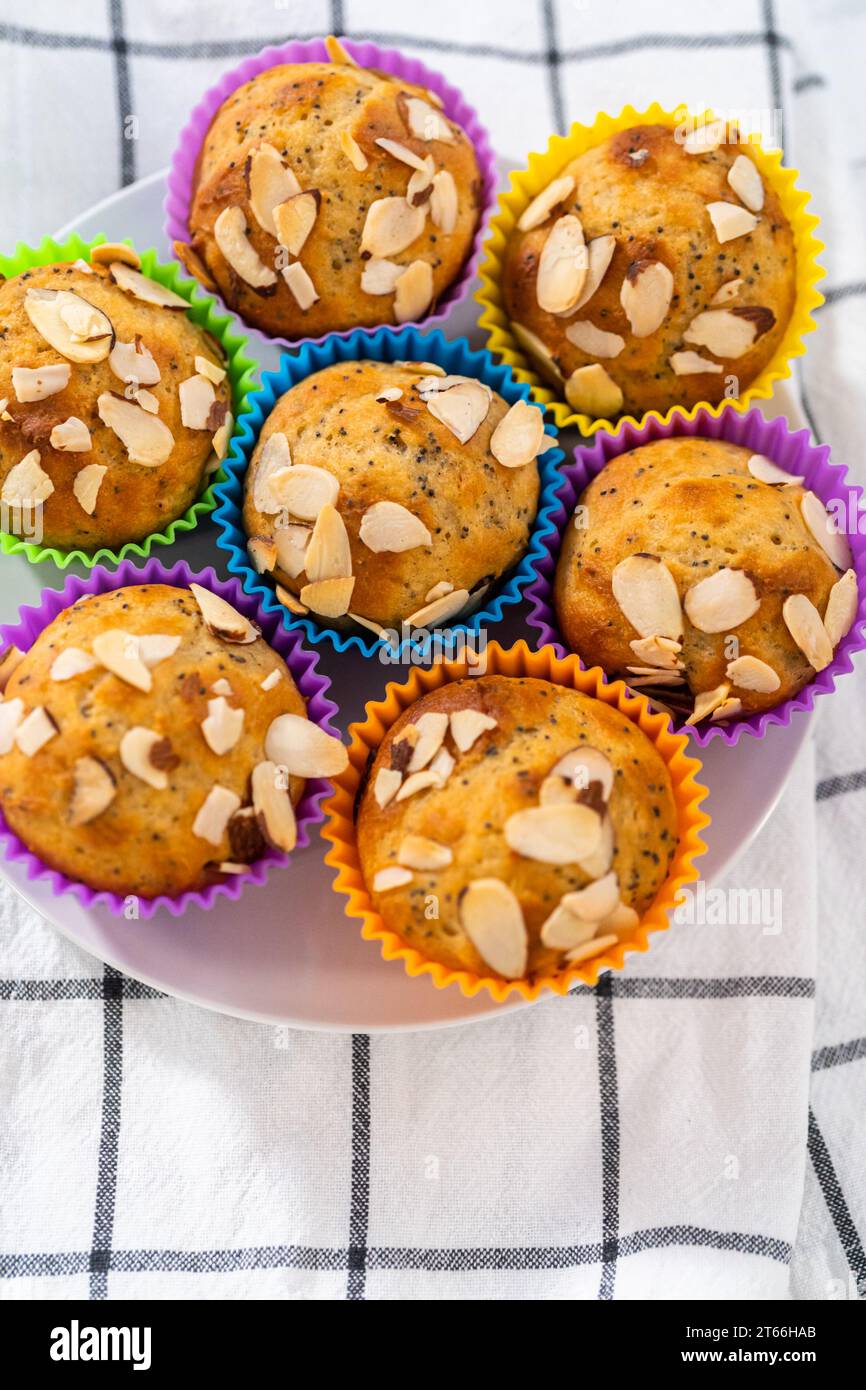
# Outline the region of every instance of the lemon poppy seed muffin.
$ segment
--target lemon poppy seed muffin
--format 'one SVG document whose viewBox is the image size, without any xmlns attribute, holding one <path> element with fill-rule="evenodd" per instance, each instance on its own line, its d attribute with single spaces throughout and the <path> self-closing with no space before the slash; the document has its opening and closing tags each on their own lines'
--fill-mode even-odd
<svg viewBox="0 0 866 1390">
<path fill-rule="evenodd" d="M 770 459 L 727 441 L 682 437 L 659 440 L 611 459 L 585 490 L 563 540 L 553 588 L 558 621 L 566 643 L 588 663 L 597 664 L 695 723 L 764 711 L 797 693 L 833 659 L 834 650 L 853 622 L 857 606 L 857 581 L 845 536 L 837 531 L 822 501 Z"/>
<path fill-rule="evenodd" d="M 190 243 L 175 243 L 176 255 L 249 323 L 274 336 L 317 336 L 358 326 L 405 322 L 423 317 L 459 275 L 474 238 L 483 193 L 474 148 L 462 129 L 445 115 L 435 94 L 383 72 L 362 69 L 338 44 L 334 61 L 283 65 L 267 69 L 233 92 L 215 114 L 198 159 L 189 218 Z"/>
<path fill-rule="evenodd" d="M 511 406 L 481 381 L 449 375 L 434 363 L 354 361 L 332 365 L 299 382 L 278 400 L 263 427 L 247 472 L 243 519 L 253 564 L 276 580 L 278 597 L 296 613 L 308 613 L 345 626 L 356 620 L 373 630 L 440 625 L 478 605 L 492 583 L 518 560 L 526 549 L 540 493 L 536 455 L 556 442 L 545 435 L 542 411 L 521 401 Z"/>
<path fill-rule="evenodd" d="M 688 132 L 649 123 L 618 132 L 567 164 L 525 210 L 510 237 L 504 260 L 503 293 L 513 332 L 538 371 L 575 410 L 599 419 L 717 401 L 741 394 L 769 362 L 781 342 L 794 305 L 796 262 L 793 234 L 773 186 L 761 175 L 750 146 L 720 122 Z"/>
<path fill-rule="evenodd" d="M 47 545 L 88 550 L 140 540 L 182 515 L 202 492 L 209 467 L 226 453 L 232 426 L 230 386 L 220 345 L 187 317 L 188 302 L 140 272 L 138 258 L 127 246 L 94 248 L 94 260 L 33 267 L 0 285 L 0 487 L 5 529 Z"/>
<path fill-rule="evenodd" d="M 242 871 L 271 845 L 288 852 L 295 844 L 294 811 L 307 778 L 345 767 L 345 749 L 306 717 L 305 703 L 284 660 L 231 604 L 196 584 L 190 590 L 146 583 L 83 598 L 57 616 L 25 655 L 9 648 L 0 667 L 0 803 L 8 825 L 47 865 L 95 889 L 148 897 L 199 889 Z"/>
<path fill-rule="evenodd" d="M 376 909 L 388 927 L 428 959 L 482 976 L 528 979 L 557 972 L 601 952 L 632 933 L 664 881 L 677 844 L 677 814 L 668 770 L 659 752 L 637 725 L 602 701 L 544 680 L 490 675 L 445 684 L 413 704 L 389 730 L 370 766 L 359 802 L 357 837 L 362 873 Z"/>
</svg>

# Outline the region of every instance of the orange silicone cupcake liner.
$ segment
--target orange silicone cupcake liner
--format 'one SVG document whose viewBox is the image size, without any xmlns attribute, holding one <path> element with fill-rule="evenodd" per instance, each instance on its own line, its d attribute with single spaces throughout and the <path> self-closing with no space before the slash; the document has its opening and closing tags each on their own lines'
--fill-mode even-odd
<svg viewBox="0 0 866 1390">
<path fill-rule="evenodd" d="M 401 961 L 410 977 L 427 975 L 438 989 L 456 984 L 467 998 L 485 990 L 499 1003 L 516 994 L 531 1002 L 545 989 L 562 996 L 579 983 L 594 986 L 602 969 L 622 969 L 627 951 L 647 951 L 651 933 L 668 929 L 668 913 L 676 906 L 681 887 L 699 878 L 695 862 L 707 849 L 701 834 L 711 820 L 699 807 L 708 790 L 696 779 L 702 764 L 687 753 L 687 736 L 671 732 L 665 714 L 653 713 L 645 697 L 628 692 L 622 680 L 606 684 L 601 668 L 582 669 L 576 656 L 557 657 L 550 645 L 533 652 L 522 640 L 507 649 L 492 641 L 485 649 L 486 674 L 541 678 L 591 695 L 616 708 L 639 726 L 658 750 L 668 767 L 677 811 L 679 843 L 668 876 L 632 936 L 591 959 L 551 975 L 535 977 L 532 982 L 479 975 L 431 961 L 387 927 L 374 908 L 362 874 L 355 833 L 354 807 L 371 752 L 375 753 L 389 729 L 409 706 L 427 693 L 447 683 L 478 673 L 477 665 L 465 659 L 445 661 L 427 670 L 415 669 L 404 683 L 389 682 L 382 699 L 366 704 L 366 719 L 350 726 L 349 764 L 325 806 L 328 818 L 321 834 L 331 845 L 325 860 L 336 872 L 333 889 L 347 898 L 346 915 L 361 922 L 362 937 L 380 943 L 383 959 Z"/>
</svg>

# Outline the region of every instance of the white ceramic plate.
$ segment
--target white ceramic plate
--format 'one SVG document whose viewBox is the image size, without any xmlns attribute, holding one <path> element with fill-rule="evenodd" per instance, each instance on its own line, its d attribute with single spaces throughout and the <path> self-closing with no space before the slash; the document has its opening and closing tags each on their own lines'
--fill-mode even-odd
<svg viewBox="0 0 866 1390">
<path fill-rule="evenodd" d="M 315 839 L 310 849 L 296 853 L 289 868 L 272 876 L 267 887 L 249 889 L 239 905 L 223 902 L 209 912 L 191 910 L 178 920 L 164 913 L 146 921 L 119 921 L 102 909 L 86 910 L 71 896 L 56 898 L 45 884 L 28 882 L 21 867 L 0 861 L 0 870 L 18 892 L 61 932 L 102 960 L 147 983 L 198 1005 L 259 1021 L 319 1030 L 372 1032 L 434 1028 L 464 1023 L 525 1006 L 524 1001 L 495 1005 L 485 996 L 467 1001 L 456 988 L 438 991 L 426 978 L 410 980 L 399 963 L 382 961 L 377 944 L 361 940 L 358 922 L 344 917 L 343 900 L 332 892 L 332 871 L 323 864 L 324 842 Z M 701 871 L 708 880 L 721 875 L 752 840 L 777 802 L 800 747 L 810 731 L 811 717 L 800 713 L 788 729 L 773 727 L 761 742 L 746 737 L 733 749 L 715 741 L 702 757 L 713 822 Z M 156 245 L 165 259 L 169 257 L 162 230 L 163 173 L 138 182 L 70 222 L 57 237 L 77 231 L 88 240 L 102 231 L 110 241 L 130 237 L 139 248 Z M 320 646 L 320 668 L 331 677 L 344 728 L 362 715 L 365 702 L 380 695 L 388 678 L 401 678 L 401 670 L 349 653 L 337 657 L 327 645 Z M 31 565 L 23 558 L 5 557 L 0 595 L 0 621 L 12 622 L 21 603 L 37 603 L 44 586 L 62 587 L 66 577 L 49 564 Z M 226 574 L 212 524 L 208 522 L 174 546 L 157 550 L 165 565 L 183 557 L 195 569 L 209 564 Z M 465 334 L 476 346 L 484 346 L 476 325 L 476 308 L 471 301 L 457 309 L 446 326 L 449 337 Z M 768 414 L 784 413 L 796 428 L 804 422 L 791 391 L 779 391 Z M 277 366 L 278 352 L 254 332 L 250 332 L 252 353 L 266 369 Z M 494 634 L 505 643 L 524 634 L 523 605 Z"/>
</svg>

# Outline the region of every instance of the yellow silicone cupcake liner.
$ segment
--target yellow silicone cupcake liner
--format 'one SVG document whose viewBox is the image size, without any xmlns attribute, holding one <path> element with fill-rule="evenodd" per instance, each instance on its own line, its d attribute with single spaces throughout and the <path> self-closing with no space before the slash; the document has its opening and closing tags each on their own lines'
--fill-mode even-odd
<svg viewBox="0 0 866 1390">
<path fill-rule="evenodd" d="M 560 172 L 564 165 L 616 133 L 642 123 L 662 124 L 672 128 L 681 125 L 687 113 L 684 106 L 670 112 L 656 102 L 642 112 L 628 105 L 615 117 L 600 112 L 591 126 L 575 122 L 567 136 L 553 135 L 546 151 L 529 154 L 527 169 L 512 172 L 509 188 L 500 195 L 498 211 L 491 223 L 480 272 L 481 284 L 475 296 L 482 309 L 479 322 L 487 333 L 487 346 L 511 367 L 518 379 L 530 385 L 534 399 L 550 408 L 559 428 L 575 426 L 585 435 L 616 428 L 626 420 L 636 425 L 652 418 L 666 423 L 675 407 L 664 415 L 652 409 L 641 416 L 623 415 L 613 422 L 580 414 L 557 396 L 535 370 L 512 333 L 501 291 L 502 259 L 508 239 L 525 206 Z M 701 401 L 684 413 L 690 418 L 703 407 L 716 415 L 730 406 L 745 412 L 755 400 L 770 398 L 775 383 L 791 375 L 791 361 L 805 352 L 804 336 L 816 327 L 812 312 L 824 301 L 815 284 L 826 274 L 815 258 L 825 246 L 814 234 L 820 218 L 806 210 L 810 195 L 796 187 L 797 171 L 782 165 L 782 151 L 766 151 L 755 134 L 747 137 L 761 173 L 776 191 L 794 236 L 796 252 L 796 290 L 794 307 L 784 336 L 770 362 L 740 396 L 714 405 Z M 715 118 L 710 110 L 691 117 L 697 125 Z"/>
<path fill-rule="evenodd" d="M 679 843 L 668 877 L 631 937 L 590 960 L 552 975 L 512 981 L 455 970 L 430 960 L 388 928 L 373 907 L 360 866 L 355 833 L 355 803 L 371 754 L 376 751 L 389 729 L 409 706 L 433 689 L 478 672 L 477 661 L 449 660 L 426 670 L 415 669 L 404 683 L 389 682 L 382 700 L 367 703 L 365 721 L 350 725 L 349 767 L 335 782 L 334 795 L 324 804 L 328 817 L 322 836 L 332 844 L 325 862 L 337 870 L 333 888 L 347 897 L 346 915 L 361 921 L 363 938 L 380 943 L 384 960 L 401 960 L 410 976 L 428 975 L 438 989 L 457 984 L 467 998 L 485 990 L 499 1003 L 515 993 L 530 1002 L 546 989 L 562 996 L 579 983 L 594 985 L 602 968 L 622 969 L 626 952 L 648 950 L 650 933 L 668 929 L 668 913 L 676 905 L 681 887 L 699 877 L 694 861 L 707 850 L 701 834 L 711 820 L 699 807 L 708 792 L 696 779 L 702 764 L 687 754 L 688 738 L 670 731 L 667 716 L 652 712 L 645 697 L 628 693 L 622 680 L 608 683 L 599 667 L 583 670 L 575 655 L 558 658 L 550 645 L 533 652 L 522 640 L 507 649 L 492 641 L 486 646 L 486 674 L 535 677 L 574 688 L 614 706 L 640 727 L 662 755 L 669 771 L 677 810 Z"/>
</svg>

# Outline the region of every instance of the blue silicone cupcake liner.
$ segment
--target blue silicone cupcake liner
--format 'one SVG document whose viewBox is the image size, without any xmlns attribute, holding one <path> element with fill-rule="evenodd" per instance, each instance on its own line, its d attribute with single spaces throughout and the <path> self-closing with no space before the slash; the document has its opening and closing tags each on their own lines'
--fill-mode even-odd
<svg viewBox="0 0 866 1390">
<path fill-rule="evenodd" d="M 401 360 L 437 362 L 447 373 L 474 377 L 486 383 L 510 404 L 523 400 L 534 405 L 528 385 L 518 382 L 508 367 L 498 365 L 487 350 L 473 350 L 465 339 L 447 340 L 439 329 L 425 332 L 409 327 L 396 334 L 393 329 L 357 330 L 348 337 L 332 335 L 323 342 L 311 342 L 290 353 L 282 354 L 278 371 L 262 373 L 262 386 L 248 395 L 249 412 L 238 421 L 238 431 L 224 465 L 229 478 L 215 488 L 220 504 L 213 515 L 219 529 L 216 545 L 228 555 L 228 571 L 242 579 L 244 591 L 257 599 L 267 613 L 280 612 L 287 628 L 302 630 L 311 643 L 330 642 L 337 652 L 355 649 L 369 658 L 387 647 L 389 660 L 396 662 L 412 656 L 424 662 L 441 653 L 446 656 L 461 640 L 460 633 L 473 632 L 501 621 L 505 609 L 518 603 L 528 585 L 536 578 L 538 562 L 547 554 L 556 534 L 553 522 L 563 451 L 553 447 L 538 459 L 541 488 L 538 508 L 526 552 L 505 580 L 500 580 L 494 598 L 466 619 L 420 637 L 403 637 L 398 648 L 389 647 L 384 638 L 338 631 L 311 618 L 291 615 L 279 602 L 270 583 L 253 568 L 248 555 L 242 514 L 246 470 L 263 424 L 280 396 L 306 377 L 335 363 L 367 359 L 389 362 Z M 555 436 L 557 431 L 548 423 L 547 432 Z"/>
</svg>

